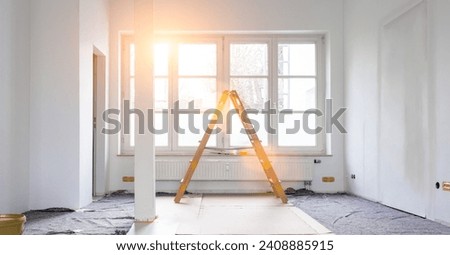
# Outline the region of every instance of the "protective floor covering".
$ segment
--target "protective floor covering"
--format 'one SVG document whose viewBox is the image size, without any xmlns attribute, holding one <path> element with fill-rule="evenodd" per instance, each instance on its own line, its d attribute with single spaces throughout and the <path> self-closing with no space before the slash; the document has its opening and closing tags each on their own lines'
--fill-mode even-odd
<svg viewBox="0 0 450 255">
<path fill-rule="evenodd" d="M 283 235 L 301 235 L 330 234 L 329 230 L 323 227 L 313 219 L 297 208 L 289 204 L 284 204 L 278 199 L 271 195 L 204 195 L 200 204 L 197 215 L 186 221 L 180 221 L 175 234 L 199 234 L 208 235 L 215 234 L 219 235 L 223 234 L 260 235 L 268 235 L 272 234 Z M 182 205 L 176 209 L 182 210 Z"/>
<path fill-rule="evenodd" d="M 343 194 L 314 194 L 316 195 L 294 196 L 289 196 L 289 202 L 301 209 L 336 234 L 355 235 L 389 235 L 393 234 L 406 235 L 427 235 L 450 234 L 450 227 L 407 213 L 373 202 L 354 196 Z"/>
<path fill-rule="evenodd" d="M 53 208 L 45 210 L 36 211 L 32 211 L 25 213 L 27 220 L 24 233 L 26 235 L 55 235 L 59 234 L 72 235 L 123 235 L 127 233 L 134 221 L 134 198 L 133 194 L 118 194 L 116 193 L 101 199 L 80 210 L 76 211 L 65 210 L 61 208 Z"/>
<path fill-rule="evenodd" d="M 344 194 L 327 195 L 319 194 L 303 194 L 303 196 L 289 196 L 289 202 L 296 206 L 336 234 L 450 234 L 450 227 L 384 206 L 364 199 Z M 24 234 L 79 234 L 83 235 L 92 234 L 126 234 L 133 224 L 134 206 L 134 199 L 132 194 L 114 194 L 95 202 L 84 209 L 77 212 L 63 212 L 59 210 L 26 212 L 27 222 Z M 155 232 L 161 233 L 167 230 L 167 234 L 174 232 L 179 227 L 175 224 L 169 229 L 167 224 L 160 224 L 161 228 Z M 160 201 L 158 209 L 164 206 L 174 206 L 171 198 Z M 210 201 L 210 206 L 214 205 L 214 201 Z M 192 212 L 197 211 L 193 205 Z M 156 223 L 154 227 L 160 226 Z"/>
</svg>

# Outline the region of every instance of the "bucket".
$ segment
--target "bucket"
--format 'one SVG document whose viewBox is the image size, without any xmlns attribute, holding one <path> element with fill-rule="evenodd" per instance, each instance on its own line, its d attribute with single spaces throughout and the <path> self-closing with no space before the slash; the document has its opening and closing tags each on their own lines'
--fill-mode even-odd
<svg viewBox="0 0 450 255">
<path fill-rule="evenodd" d="M 26 221 L 26 216 L 22 214 L 9 214 L 1 215 L 0 213 L 0 235 L 20 235 L 23 233 L 24 229 L 24 225 Z"/>
</svg>

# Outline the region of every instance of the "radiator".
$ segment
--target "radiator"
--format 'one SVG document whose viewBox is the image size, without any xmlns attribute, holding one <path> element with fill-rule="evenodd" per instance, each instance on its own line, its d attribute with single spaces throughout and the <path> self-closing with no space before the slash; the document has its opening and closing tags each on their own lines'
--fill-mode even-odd
<svg viewBox="0 0 450 255">
<path fill-rule="evenodd" d="M 258 181 L 266 180 L 266 177 L 261 166 L 256 157 L 235 157 L 237 158 L 217 159 L 202 159 L 199 164 L 192 179 L 202 181 Z M 312 181 L 314 165 L 313 159 L 300 159 L 289 158 L 285 159 L 276 159 L 272 160 L 273 166 L 280 180 L 285 181 Z M 178 159 L 156 159 L 156 179 L 159 181 L 178 181 L 182 179 L 188 167 L 189 159 L 185 161 Z"/>
</svg>

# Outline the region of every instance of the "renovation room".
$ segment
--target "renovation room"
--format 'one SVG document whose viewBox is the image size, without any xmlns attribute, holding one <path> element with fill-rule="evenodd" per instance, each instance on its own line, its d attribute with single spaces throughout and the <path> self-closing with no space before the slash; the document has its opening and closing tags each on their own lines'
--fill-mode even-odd
<svg viewBox="0 0 450 255">
<path fill-rule="evenodd" d="M 450 235 L 450 135 L 447 131 L 450 87 L 450 0 L 61 0 L 0 0 L 0 227 L 0 233 L 31 235 L 317 235 Z"/>
</svg>

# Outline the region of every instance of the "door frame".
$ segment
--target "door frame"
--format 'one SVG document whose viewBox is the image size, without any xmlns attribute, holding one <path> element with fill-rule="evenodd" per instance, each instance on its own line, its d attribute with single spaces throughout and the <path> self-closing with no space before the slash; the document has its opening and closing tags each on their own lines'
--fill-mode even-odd
<svg viewBox="0 0 450 255">
<path fill-rule="evenodd" d="M 108 137 L 100 132 L 106 125 L 101 118 L 103 112 L 107 109 L 108 102 L 107 91 L 108 93 L 107 78 L 107 64 L 106 55 L 104 54 L 94 46 L 93 50 L 93 69 L 92 67 L 93 75 L 93 95 L 92 102 L 93 117 L 96 116 L 96 128 L 94 128 L 94 119 L 92 119 L 93 140 L 92 149 L 93 147 L 92 156 L 92 189 L 93 187 L 92 196 L 102 196 L 106 194 L 108 190 L 108 169 L 107 165 L 108 161 Z M 96 71 L 96 75 L 93 73 Z M 94 61 L 95 57 L 96 61 Z"/>
</svg>

